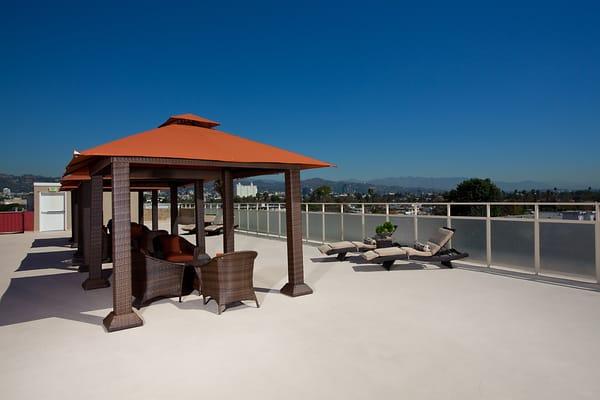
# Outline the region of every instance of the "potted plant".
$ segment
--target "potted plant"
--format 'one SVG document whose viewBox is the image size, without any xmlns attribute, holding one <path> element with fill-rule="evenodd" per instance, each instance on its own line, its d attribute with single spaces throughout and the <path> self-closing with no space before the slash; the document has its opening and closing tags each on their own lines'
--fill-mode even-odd
<svg viewBox="0 0 600 400">
<path fill-rule="evenodd" d="M 377 237 L 381 239 L 389 239 L 395 231 L 397 229 L 397 225 L 395 225 L 388 221 L 382 224 L 377 226 L 375 230 L 376 232 Z"/>
</svg>

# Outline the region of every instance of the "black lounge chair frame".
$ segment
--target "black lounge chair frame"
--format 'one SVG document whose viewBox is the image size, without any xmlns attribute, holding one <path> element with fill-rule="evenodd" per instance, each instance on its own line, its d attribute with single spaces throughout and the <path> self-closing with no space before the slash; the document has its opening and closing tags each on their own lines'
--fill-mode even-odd
<svg viewBox="0 0 600 400">
<path fill-rule="evenodd" d="M 468 253 L 460 252 L 452 247 L 451 249 L 442 249 L 432 256 L 421 256 L 415 255 L 409 256 L 408 254 L 396 256 L 386 256 L 378 258 L 375 262 L 380 263 L 389 271 L 396 260 L 412 260 L 424 262 L 438 262 L 442 265 L 448 268 L 453 268 L 452 261 L 462 259 L 468 257 Z"/>
</svg>

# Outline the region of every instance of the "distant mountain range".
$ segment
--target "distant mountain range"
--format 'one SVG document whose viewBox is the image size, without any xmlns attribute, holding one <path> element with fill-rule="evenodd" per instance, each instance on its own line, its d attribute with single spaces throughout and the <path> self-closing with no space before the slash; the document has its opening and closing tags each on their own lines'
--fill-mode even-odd
<svg viewBox="0 0 600 400">
<path fill-rule="evenodd" d="M 324 185 L 331 187 L 334 193 L 366 193 L 370 187 L 379 193 L 392 193 L 400 192 L 405 193 L 444 192 L 455 188 L 457 184 L 469 178 L 463 177 L 388 177 L 363 181 L 357 180 L 341 180 L 337 181 L 318 178 L 311 178 L 302 181 L 303 192 L 308 192 Z M 33 191 L 33 182 L 58 182 L 60 178 L 35 175 L 24 175 L 20 176 L 0 173 L 0 189 L 7 187 L 16 193 Z M 576 185 L 554 185 L 549 183 L 530 181 L 510 182 L 494 181 L 503 191 L 526 190 L 536 189 L 541 190 L 552 189 L 556 186 L 560 189 L 587 189 Z M 284 192 L 284 180 L 250 179 L 243 179 L 243 183 L 252 182 L 257 185 L 259 192 Z"/>
<path fill-rule="evenodd" d="M 36 175 L 13 175 L 0 173 L 0 190 L 4 188 L 8 188 L 14 193 L 22 193 L 33 192 L 33 182 L 57 182 L 61 179 L 57 177 L 51 177 Z"/>
<path fill-rule="evenodd" d="M 303 191 L 309 191 L 324 185 L 331 187 L 333 192 L 338 193 L 355 193 L 353 192 L 365 193 L 369 188 L 373 188 L 377 193 L 394 193 L 398 192 L 407 193 L 440 192 L 444 192 L 453 189 L 461 182 L 467 179 L 466 177 L 450 177 L 446 178 L 428 177 L 390 177 L 388 178 L 381 178 L 364 181 L 354 180 L 344 180 L 336 181 L 317 178 L 313 178 L 302 181 Z M 526 190 L 545 190 L 555 188 L 552 184 L 542 182 L 532 181 L 508 182 L 497 181 L 495 182 L 503 191 Z M 284 192 L 284 182 L 276 180 L 246 179 L 241 182 L 247 183 L 252 182 L 257 185 L 259 192 Z"/>
</svg>

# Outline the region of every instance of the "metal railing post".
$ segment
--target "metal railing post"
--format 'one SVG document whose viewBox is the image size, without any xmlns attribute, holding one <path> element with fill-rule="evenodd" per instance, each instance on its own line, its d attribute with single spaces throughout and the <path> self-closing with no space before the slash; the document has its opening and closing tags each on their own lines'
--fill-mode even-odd
<svg viewBox="0 0 600 400">
<path fill-rule="evenodd" d="M 600 283 L 600 203 L 596 202 L 595 207 L 595 250 L 596 272 L 596 279 L 597 283 Z"/>
<path fill-rule="evenodd" d="M 366 238 L 365 216 L 365 205 L 363 202 L 361 205 L 361 223 L 362 237 L 363 239 Z"/>
<path fill-rule="evenodd" d="M 451 208 L 450 204 L 447 204 L 446 207 L 447 218 L 446 219 L 446 224 L 448 228 L 452 228 L 451 212 Z M 452 241 L 452 239 L 450 239 L 448 244 L 450 248 L 453 248 Z"/>
<path fill-rule="evenodd" d="M 492 255 L 491 250 L 492 246 L 491 235 L 491 206 L 488 202 L 486 205 L 486 262 L 488 267 L 491 267 L 492 259 Z"/>
<path fill-rule="evenodd" d="M 540 274 L 541 268 L 541 260 L 540 237 L 540 233 L 539 210 L 539 205 L 535 203 L 534 208 L 534 270 L 536 275 Z"/>
<path fill-rule="evenodd" d="M 325 205 L 323 202 L 321 211 L 322 227 L 322 243 L 325 243 Z"/>
<path fill-rule="evenodd" d="M 246 215 L 247 223 L 246 228 L 247 226 L 247 231 L 250 232 L 250 227 L 249 222 L 250 218 L 249 209 L 249 205 L 247 202 L 246 207 Z"/>
<path fill-rule="evenodd" d="M 267 234 L 270 234 L 270 206 L 268 202 L 267 204 L 266 221 L 266 226 L 267 224 L 266 230 Z"/>
<path fill-rule="evenodd" d="M 344 206 L 342 203 L 340 206 L 340 225 L 341 231 L 340 229 L 341 235 L 341 239 L 343 242 L 344 238 Z"/>
<path fill-rule="evenodd" d="M 389 222 L 390 220 L 390 210 L 389 203 L 386 203 L 385 208 L 386 218 L 386 222 Z"/>
<path fill-rule="evenodd" d="M 309 209 L 308 204 L 305 204 L 306 222 L 306 241 L 310 240 L 309 239 Z"/>
<path fill-rule="evenodd" d="M 414 238 L 414 242 L 418 242 L 419 238 L 418 237 L 418 211 L 419 209 L 418 204 L 413 204 L 413 222 Z"/>
<path fill-rule="evenodd" d="M 259 234 L 259 203 L 256 203 L 256 231 L 257 237 Z"/>
<path fill-rule="evenodd" d="M 281 237 L 281 205 L 282 204 L 278 203 L 278 237 L 282 238 Z"/>
</svg>

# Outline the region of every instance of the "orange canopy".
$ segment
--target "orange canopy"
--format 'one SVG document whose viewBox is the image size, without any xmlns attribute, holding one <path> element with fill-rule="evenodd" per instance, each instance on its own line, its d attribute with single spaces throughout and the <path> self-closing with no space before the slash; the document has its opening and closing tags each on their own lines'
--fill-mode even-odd
<svg viewBox="0 0 600 400">
<path fill-rule="evenodd" d="M 150 157 L 225 162 L 233 164 L 263 164 L 280 165 L 282 169 L 293 166 L 302 169 L 329 167 L 333 164 L 318 160 L 269 145 L 243 138 L 239 136 L 214 129 L 220 123 L 192 114 L 173 115 L 157 128 L 121 138 L 78 153 L 72 158 L 61 181 L 66 185 L 70 186 L 79 182 L 90 179 L 86 161 L 97 158 L 106 157 Z"/>
<path fill-rule="evenodd" d="M 190 114 L 184 114 L 170 117 L 161 127 L 132 135 L 80 152 L 81 156 L 116 156 L 170 158 L 229 162 L 234 163 L 272 163 L 286 165 L 295 165 L 305 168 L 331 167 L 332 164 L 298 154 L 269 145 L 264 144 L 207 127 L 210 125 L 215 126 L 219 123 Z"/>
</svg>

